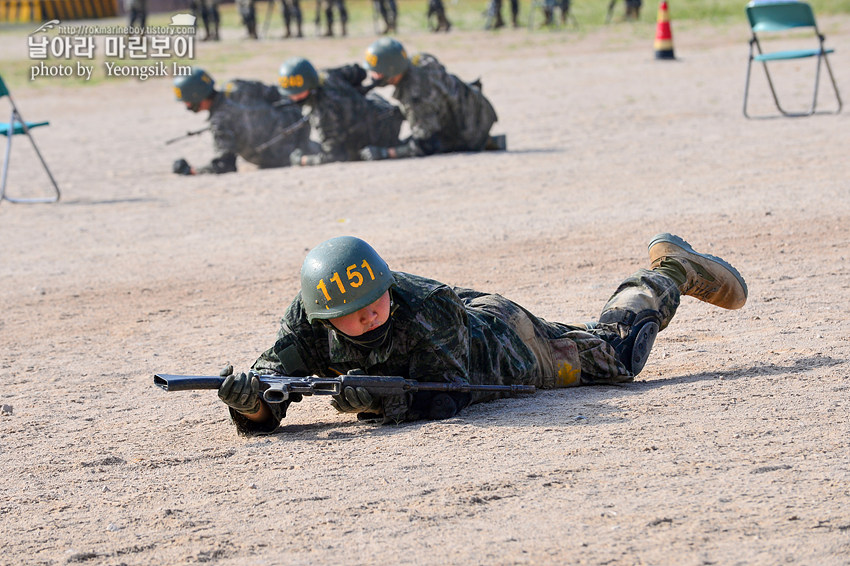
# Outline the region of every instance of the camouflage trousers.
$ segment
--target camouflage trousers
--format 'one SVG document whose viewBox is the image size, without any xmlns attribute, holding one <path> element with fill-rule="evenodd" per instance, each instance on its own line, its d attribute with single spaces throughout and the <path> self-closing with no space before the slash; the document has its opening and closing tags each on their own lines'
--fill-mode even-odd
<svg viewBox="0 0 850 566">
<path fill-rule="evenodd" d="M 680 295 L 674 280 L 658 272 L 641 269 L 621 283 L 605 305 L 598 322 L 579 324 L 552 323 L 536 317 L 521 307 L 497 295 L 487 295 L 476 300 L 478 308 L 488 311 L 508 323 L 534 355 L 537 367 L 533 376 L 522 380 L 543 389 L 595 384 L 611 384 L 631 382 L 635 379 L 621 360 L 619 350 L 623 341 L 627 340 L 632 330 L 649 321 L 656 322 L 662 330 L 669 324 L 680 302 Z"/>
</svg>

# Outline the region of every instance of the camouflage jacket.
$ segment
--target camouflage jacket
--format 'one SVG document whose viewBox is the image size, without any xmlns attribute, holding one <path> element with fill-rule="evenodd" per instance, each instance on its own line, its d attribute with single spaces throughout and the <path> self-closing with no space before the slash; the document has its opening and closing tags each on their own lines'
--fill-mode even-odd
<svg viewBox="0 0 850 566">
<path fill-rule="evenodd" d="M 258 358 L 251 368 L 259 372 L 295 376 L 312 375 L 334 377 L 359 368 L 371 375 L 401 376 L 419 381 L 442 382 L 468 382 L 474 384 L 526 384 L 546 388 L 577 384 L 585 359 L 577 353 L 576 344 L 588 339 L 596 349 L 602 341 L 570 325 L 547 322 L 501 296 L 446 285 L 433 280 L 401 272 L 393 272 L 395 283 L 391 289 L 394 305 L 391 340 L 377 350 L 364 350 L 339 335 L 330 325 L 308 322 L 299 293 L 286 311 L 275 343 Z M 391 421 L 414 420 L 427 414 L 431 394 L 421 392 L 413 395 L 382 398 L 384 416 Z M 274 414 L 272 422 L 257 425 L 231 410 L 233 419 L 241 433 L 272 432 L 286 413 L 286 405 L 270 405 Z M 496 392 L 478 392 L 461 400 L 463 405 L 504 396 Z M 559 368 L 552 365 L 553 358 L 570 361 L 563 379 L 558 379 Z"/>
<path fill-rule="evenodd" d="M 437 59 L 427 54 L 419 54 L 411 57 L 411 65 L 395 88 L 394 97 L 401 105 L 404 117 L 410 125 L 412 140 L 422 154 L 456 151 L 477 151 L 483 149 L 492 126 L 497 120 L 497 115 L 492 105 L 477 87 L 467 84 L 456 76 L 447 72 Z"/>
<path fill-rule="evenodd" d="M 237 155 L 250 162 L 263 168 L 289 166 L 289 154 L 297 148 L 309 149 L 310 126 L 304 121 L 297 127 L 302 118 L 300 109 L 280 94 L 278 88 L 253 81 L 233 80 L 226 84 L 223 90 L 216 95 L 209 113 L 209 121 L 214 140 L 215 156 L 211 163 L 200 169 L 198 173 L 222 173 L 236 170 L 235 164 Z"/>
<path fill-rule="evenodd" d="M 324 71 L 320 77 L 321 85 L 305 102 L 303 112 L 309 119 L 315 137 L 321 145 L 322 162 L 353 160 L 359 160 L 359 150 L 367 145 L 392 146 L 399 144 L 398 136 L 403 117 L 399 109 L 375 93 L 363 94 L 362 82 L 366 76 L 364 69 L 356 64 Z"/>
</svg>

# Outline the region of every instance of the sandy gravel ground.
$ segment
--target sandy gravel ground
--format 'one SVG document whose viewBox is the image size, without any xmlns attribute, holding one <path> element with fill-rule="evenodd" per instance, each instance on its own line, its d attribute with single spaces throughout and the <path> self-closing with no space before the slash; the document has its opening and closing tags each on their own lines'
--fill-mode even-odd
<svg viewBox="0 0 850 566">
<path fill-rule="evenodd" d="M 0 205 L 0 341 L 0 564 L 458 564 L 850 564 L 850 307 L 850 115 L 747 121 L 741 115 L 748 32 L 743 24 L 721 28 L 673 23 L 677 62 L 654 61 L 651 27 L 612 26 L 596 33 L 529 34 L 524 31 L 402 35 L 410 50 L 432 51 L 462 78 L 480 77 L 501 118 L 493 131 L 508 134 L 509 151 L 400 161 L 243 172 L 212 178 L 181 178 L 170 174 L 171 161 L 182 155 L 197 165 L 210 156 L 210 138 L 202 136 L 166 147 L 163 141 L 204 124 L 173 101 L 169 79 L 109 82 L 94 88 L 17 88 L 18 101 L 28 116 L 53 120 L 36 135 L 64 193 L 59 205 Z M 471 407 L 452 420 L 373 428 L 336 413 L 322 397 L 295 404 L 277 434 L 263 438 L 238 438 L 214 392 L 166 393 L 152 386 L 152 373 L 215 374 L 227 360 L 244 369 L 272 342 L 281 314 L 298 288 L 298 271 L 306 250 L 330 236 L 352 234 L 369 240 L 394 268 L 506 295 L 552 321 L 592 320 L 621 279 L 647 263 L 646 244 L 659 231 L 672 231 L 736 264 L 750 285 L 749 303 L 739 311 L 722 311 L 687 297 L 634 385 L 552 391 Z M 252 56 L 211 68 L 215 76 L 274 80 L 279 62 L 299 50 L 322 67 L 356 61 L 372 35 L 332 41 L 263 42 Z M 841 89 L 850 98 L 850 17 L 823 19 Z M 47 181 L 42 174 L 12 171 L 10 193 L 31 194 Z M 755 76 L 754 111 L 770 111 L 762 75 Z M 809 81 L 790 72 L 790 95 L 805 103 Z M 3 49 L 25 50 L 23 35 L 2 37 Z M 224 53 L 238 44 L 235 38 L 206 48 Z M 28 160 L 23 141 L 17 138 L 20 164 Z"/>
</svg>

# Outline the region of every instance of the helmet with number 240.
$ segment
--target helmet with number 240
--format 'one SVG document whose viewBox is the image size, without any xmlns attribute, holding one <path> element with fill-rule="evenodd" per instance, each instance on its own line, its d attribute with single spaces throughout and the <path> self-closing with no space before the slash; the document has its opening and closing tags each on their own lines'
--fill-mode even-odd
<svg viewBox="0 0 850 566">
<path fill-rule="evenodd" d="M 344 316 L 357 311 L 379 299 L 394 284 L 394 278 L 386 263 L 370 245 L 359 238 L 347 236 L 333 238 L 321 243 L 308 253 L 301 268 L 301 295 L 308 321 L 312 323 L 316 319 L 325 320 Z"/>
</svg>

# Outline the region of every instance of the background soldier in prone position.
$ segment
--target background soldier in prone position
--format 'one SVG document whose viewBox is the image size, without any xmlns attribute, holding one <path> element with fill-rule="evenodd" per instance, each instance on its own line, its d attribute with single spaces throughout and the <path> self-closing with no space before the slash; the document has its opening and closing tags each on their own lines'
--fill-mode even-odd
<svg viewBox="0 0 850 566">
<path fill-rule="evenodd" d="M 224 90 L 220 92 L 215 89 L 212 77 L 202 69 L 194 68 L 191 75 L 178 77 L 174 81 L 175 96 L 192 112 L 209 111 L 210 129 L 214 138 L 215 156 L 211 162 L 196 171 L 183 159 L 176 160 L 173 169 L 175 173 L 186 175 L 201 173 L 222 173 L 235 172 L 237 155 L 262 168 L 288 166 L 290 162 L 289 156 L 294 150 L 317 151 L 319 147 L 309 140 L 310 129 L 299 108 L 281 95 L 277 88 L 254 81 L 233 80 L 226 84 Z"/>
<path fill-rule="evenodd" d="M 434 382 L 507 385 L 532 385 L 543 388 L 631 382 L 644 366 L 658 332 L 669 324 L 679 305 L 681 295 L 689 295 L 723 308 L 737 309 L 747 301 L 747 287 L 741 275 L 724 260 L 697 252 L 683 239 L 667 233 L 654 236 L 649 245 L 650 269 L 640 269 L 620 285 L 603 308 L 598 323 L 566 324 L 545 321 L 504 297 L 446 285 L 426 278 L 392 270 L 367 242 L 348 236 L 329 239 L 308 252 L 301 270 L 301 290 L 284 314 L 276 342 L 258 358 L 251 368 L 262 374 L 332 377 L 353 373 L 400 376 L 420 382 Z M 358 419 L 392 422 L 422 418 L 439 419 L 450 417 L 470 403 L 492 399 L 505 394 L 492 392 L 455 393 L 425 392 L 375 396 L 363 387 L 347 387 L 330 402 L 340 412 L 357 413 Z M 253 372 L 234 374 L 230 365 L 223 371 L 219 397 L 227 404 L 240 434 L 274 432 L 293 398 L 279 405 L 262 401 L 259 380 Z"/>
<path fill-rule="evenodd" d="M 399 133 L 403 118 L 399 109 L 375 93 L 367 92 L 371 88 L 361 85 L 367 74 L 360 65 L 349 65 L 333 69 L 324 70 L 321 76 L 307 59 L 296 57 L 283 62 L 279 72 L 280 90 L 302 108 L 304 116 L 308 118 L 315 138 L 321 145 L 321 151 L 312 155 L 306 155 L 307 151 L 294 151 L 290 159 L 293 165 L 316 165 L 337 161 L 360 160 L 360 149 L 369 145 L 391 145 L 399 143 Z"/>
<path fill-rule="evenodd" d="M 451 74 L 432 55 L 422 54 L 409 58 L 401 43 L 391 38 L 380 38 L 366 50 L 366 68 L 371 72 L 373 83 L 380 85 L 390 84 L 395 86 L 393 97 L 400 102 L 402 112 L 411 129 L 411 137 L 401 145 L 393 147 L 372 145 L 361 152 L 362 160 L 373 160 L 419 156 L 458 151 L 478 151 L 486 149 L 506 149 L 505 136 L 490 137 L 489 133 L 492 126 L 497 120 L 497 115 L 492 105 L 480 90 L 480 83 L 468 84 Z"/>
</svg>

